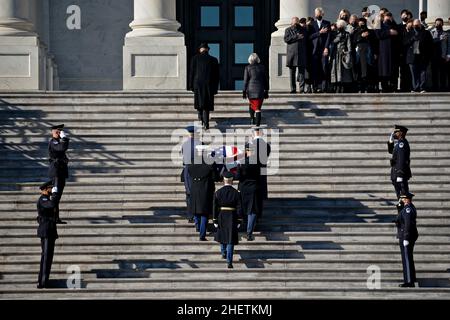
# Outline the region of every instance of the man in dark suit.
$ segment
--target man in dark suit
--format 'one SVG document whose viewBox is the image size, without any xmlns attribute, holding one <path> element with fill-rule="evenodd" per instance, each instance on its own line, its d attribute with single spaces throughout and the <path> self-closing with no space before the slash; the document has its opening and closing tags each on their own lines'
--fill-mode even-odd
<svg viewBox="0 0 450 320">
<path fill-rule="evenodd" d="M 286 65 L 290 70 L 290 81 L 291 93 L 296 93 L 296 81 L 299 81 L 300 93 L 304 93 L 305 87 L 305 71 L 306 71 L 308 51 L 307 52 L 308 35 L 306 27 L 301 26 L 299 17 L 292 17 L 291 26 L 285 30 L 284 40 L 287 44 L 287 52 Z M 303 17 L 304 23 L 307 21 Z M 298 70 L 298 76 L 297 73 L 297 68 Z"/>
<path fill-rule="evenodd" d="M 37 207 L 38 215 L 37 220 L 39 224 L 37 232 L 37 236 L 41 239 L 41 248 L 42 250 L 41 255 L 40 270 L 38 280 L 37 288 L 42 289 L 47 287 L 53 259 L 55 242 L 58 237 L 57 231 L 56 218 L 57 199 L 58 195 L 56 192 L 56 187 L 53 187 L 52 180 L 40 185 L 41 195 L 37 203 Z"/>
<path fill-rule="evenodd" d="M 401 253 L 403 269 L 404 282 L 398 286 L 403 287 L 415 287 L 415 282 L 417 281 L 413 254 L 415 243 L 419 237 L 416 222 L 417 214 L 415 206 L 412 203 L 413 194 L 408 192 L 401 195 L 400 199 L 403 203 L 403 208 L 400 213 L 399 213 L 395 222 L 397 226 L 397 237 L 399 240 L 399 244 Z"/>
<path fill-rule="evenodd" d="M 407 48 L 403 43 L 403 39 L 407 33 L 407 26 L 409 22 L 412 18 L 412 14 L 409 10 L 405 9 L 401 11 L 401 18 L 402 22 L 398 24 L 399 37 L 402 42 L 401 46 L 400 44 L 401 49 L 399 57 L 400 71 L 400 92 L 411 92 L 411 75 L 410 71 L 409 66 L 406 62 Z"/>
<path fill-rule="evenodd" d="M 69 139 L 64 131 L 64 124 L 61 124 L 51 127 L 52 137 L 48 144 L 49 166 L 48 174 L 53 183 L 56 188 L 55 207 L 56 205 L 56 222 L 62 224 L 66 224 L 60 219 L 59 212 L 59 205 L 68 176 L 68 164 L 69 160 L 66 154 L 69 146 Z"/>
<path fill-rule="evenodd" d="M 217 58 L 213 57 L 209 55 L 209 47 L 207 43 L 202 43 L 199 48 L 199 53 L 193 57 L 191 62 L 188 89 L 193 92 L 195 96 L 194 99 L 195 108 L 198 112 L 198 117 L 205 129 L 209 129 L 209 116 L 210 112 L 214 111 L 214 96 L 218 93 L 219 79 L 220 79 L 219 72 L 219 64 Z"/>
<path fill-rule="evenodd" d="M 311 33 L 309 37 L 311 41 L 312 56 L 311 67 L 312 69 L 311 74 L 313 82 L 313 88 L 314 92 L 325 92 L 327 89 L 328 67 L 328 63 L 330 39 L 330 31 L 331 25 L 329 21 L 323 19 L 324 12 L 322 8 L 315 8 L 315 19 L 311 26 Z"/>
</svg>

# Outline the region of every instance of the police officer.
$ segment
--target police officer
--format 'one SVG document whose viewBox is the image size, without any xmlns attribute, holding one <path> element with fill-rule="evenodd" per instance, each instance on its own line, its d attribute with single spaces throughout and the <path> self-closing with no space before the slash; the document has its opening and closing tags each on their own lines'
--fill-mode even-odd
<svg viewBox="0 0 450 320">
<path fill-rule="evenodd" d="M 397 125 L 396 124 L 394 132 L 390 136 L 388 143 L 388 152 L 392 154 L 391 165 L 391 181 L 394 186 L 396 194 L 398 200 L 401 193 L 405 194 L 409 192 L 409 188 L 408 181 L 412 176 L 410 166 L 410 147 L 408 142 L 405 137 L 408 130 L 406 127 Z"/>
<path fill-rule="evenodd" d="M 189 135 L 188 139 L 186 139 L 182 145 L 183 166 L 183 170 L 181 176 L 181 180 L 184 184 L 185 188 L 187 209 L 186 215 L 189 222 L 193 222 L 193 215 L 190 209 L 191 186 L 191 182 L 188 170 L 187 171 L 187 166 L 194 163 L 195 156 L 196 152 L 195 146 L 202 145 L 202 143 L 195 134 L 197 130 L 195 126 L 189 126 L 185 128 Z"/>
<path fill-rule="evenodd" d="M 200 234 L 200 241 L 206 241 L 206 230 L 209 216 L 213 213 L 213 201 L 215 189 L 215 181 L 219 181 L 220 177 L 217 171 L 216 165 L 212 159 L 208 159 L 205 153 L 203 158 L 203 152 L 207 149 L 207 146 L 197 145 L 196 149 L 201 161 L 194 160 L 194 163 L 187 166 L 188 173 L 191 183 L 191 189 L 190 206 L 189 210 L 194 216 L 195 225 Z"/>
<path fill-rule="evenodd" d="M 270 155 L 271 151 L 271 147 L 269 143 L 264 140 L 263 135 L 262 128 L 259 126 L 254 126 L 253 129 L 253 137 L 251 143 L 253 147 L 254 152 L 252 157 L 256 158 L 256 162 L 260 165 L 261 170 L 260 187 L 263 200 L 268 200 L 267 172 L 267 167 L 268 159 Z M 253 159 L 251 163 L 255 163 Z"/>
<path fill-rule="evenodd" d="M 37 207 L 38 215 L 37 220 L 39 224 L 37 231 L 37 235 L 41 240 L 41 250 L 42 248 L 41 256 L 40 269 L 37 287 L 39 289 L 45 288 L 47 287 L 53 259 L 55 240 L 58 238 L 56 222 L 56 200 L 57 196 L 56 187 L 53 187 L 52 180 L 40 185 L 41 195 L 37 203 Z"/>
<path fill-rule="evenodd" d="M 220 242 L 222 258 L 227 259 L 228 268 L 232 268 L 234 246 L 238 244 L 238 230 L 241 224 L 241 197 L 239 192 L 233 186 L 233 174 L 228 171 L 223 172 L 224 186 L 215 192 L 214 203 L 213 222 L 216 229 L 215 241 Z"/>
<path fill-rule="evenodd" d="M 418 238 L 418 233 L 416 223 L 417 212 L 415 207 L 412 203 L 413 194 L 408 192 L 400 194 L 400 201 L 403 201 L 404 206 L 400 213 L 398 214 L 396 222 L 397 228 L 397 237 L 399 242 L 402 260 L 404 283 L 399 285 L 401 287 L 415 287 L 416 278 L 415 265 L 414 266 L 413 252 L 415 243 Z"/>
<path fill-rule="evenodd" d="M 56 195 L 55 200 L 56 210 L 56 223 L 65 224 L 60 218 L 59 213 L 59 205 L 68 175 L 68 163 L 69 161 L 66 152 L 69 146 L 69 139 L 63 130 L 64 124 L 54 126 L 51 128 L 52 136 L 48 144 L 49 164 L 49 169 L 48 173 L 49 177 L 53 182 L 53 184 L 56 188 Z"/>
<path fill-rule="evenodd" d="M 237 169 L 236 178 L 239 182 L 238 188 L 240 192 L 242 201 L 242 213 L 247 215 L 247 241 L 253 241 L 254 239 L 253 234 L 256 224 L 258 218 L 261 217 L 263 209 L 263 197 L 261 185 L 261 165 L 255 161 L 252 162 L 253 145 L 247 144 L 246 147 L 246 154 L 244 163 L 240 164 Z"/>
</svg>

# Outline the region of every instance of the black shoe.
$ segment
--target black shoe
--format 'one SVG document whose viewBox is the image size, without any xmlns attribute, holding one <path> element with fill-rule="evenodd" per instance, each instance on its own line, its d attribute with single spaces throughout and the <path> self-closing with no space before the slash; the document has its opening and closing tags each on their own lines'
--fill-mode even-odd
<svg viewBox="0 0 450 320">
<path fill-rule="evenodd" d="M 37 284 L 37 289 L 44 289 L 45 287 L 45 285 Z"/>
<path fill-rule="evenodd" d="M 407 287 L 415 287 L 415 284 L 413 283 L 402 283 L 404 284 L 400 284 L 399 287 L 404 287 L 402 288 Z"/>
<path fill-rule="evenodd" d="M 230 262 L 227 267 L 229 268 L 227 269 L 233 269 L 233 266 Z"/>
<path fill-rule="evenodd" d="M 62 220 L 58 218 L 56 221 L 57 224 L 67 224 L 67 222 L 63 221 Z"/>
<path fill-rule="evenodd" d="M 188 222 L 190 223 L 194 223 L 194 219 L 192 218 L 188 218 Z"/>
<path fill-rule="evenodd" d="M 226 259 L 226 253 L 223 253 L 222 256 L 223 259 Z"/>
<path fill-rule="evenodd" d="M 206 241 L 208 240 L 204 237 L 203 237 L 198 240 L 202 241 Z"/>
<path fill-rule="evenodd" d="M 294 94 L 298 91 L 295 90 L 292 90 L 291 89 L 290 94 Z"/>
<path fill-rule="evenodd" d="M 247 235 L 247 241 L 254 241 L 255 239 L 253 235 Z"/>
</svg>

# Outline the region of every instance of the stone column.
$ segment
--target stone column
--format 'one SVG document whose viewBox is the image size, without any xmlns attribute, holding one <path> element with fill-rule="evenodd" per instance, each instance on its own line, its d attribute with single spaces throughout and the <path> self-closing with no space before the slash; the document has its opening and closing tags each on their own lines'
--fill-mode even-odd
<svg viewBox="0 0 450 320">
<path fill-rule="evenodd" d="M 35 23 L 38 15 L 36 11 L 41 2 L 38 0 L 0 0 L 0 89 L 7 90 L 36 90 L 45 89 L 46 85 L 45 76 L 45 59 L 42 58 L 44 54 L 40 45 Z"/>
<path fill-rule="evenodd" d="M 313 8 L 310 8 L 310 0 L 280 0 L 280 20 L 274 25 L 279 29 L 273 33 L 272 32 L 270 50 L 269 54 L 270 66 L 269 65 L 270 73 L 270 86 L 271 90 L 289 90 L 289 70 L 286 66 L 286 45 L 284 41 L 284 37 L 285 29 L 290 26 L 291 19 L 294 15 L 300 18 L 313 15 Z"/>
<path fill-rule="evenodd" d="M 133 30 L 126 35 L 123 53 L 124 62 L 123 66 L 124 70 L 123 81 L 124 90 L 149 90 L 154 89 L 177 90 L 186 89 L 186 69 L 187 61 L 184 35 L 177 31 L 181 25 L 176 21 L 176 0 L 134 0 L 134 19 L 130 26 Z"/>
<path fill-rule="evenodd" d="M 427 22 L 430 26 L 434 25 L 436 18 L 441 18 L 445 21 L 444 22 L 448 29 L 450 27 L 449 24 L 448 18 L 450 17 L 450 1 L 448 0 L 430 0 L 432 1 L 427 1 L 427 8 L 423 9 L 426 10 L 428 14 Z"/>
</svg>

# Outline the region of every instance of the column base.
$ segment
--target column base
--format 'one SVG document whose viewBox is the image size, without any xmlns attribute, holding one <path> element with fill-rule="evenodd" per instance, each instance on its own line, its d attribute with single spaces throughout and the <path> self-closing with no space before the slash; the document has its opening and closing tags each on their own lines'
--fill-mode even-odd
<svg viewBox="0 0 450 320">
<path fill-rule="evenodd" d="M 155 89 L 174 90 L 179 90 L 186 89 L 187 69 L 187 61 L 186 48 L 184 42 L 184 37 L 131 37 L 125 39 L 125 44 L 123 48 L 123 90 L 151 90 Z"/>
<path fill-rule="evenodd" d="M 46 55 L 39 43 L 39 39 L 34 36 L 20 37 L 10 36 L 0 37 L 0 90 L 46 90 L 46 74 L 45 76 Z"/>
<path fill-rule="evenodd" d="M 272 35 L 271 41 L 271 45 L 269 51 L 269 66 L 270 86 L 271 90 L 284 90 L 288 91 L 290 87 L 290 79 L 289 70 L 286 66 L 286 52 L 287 48 L 284 40 L 284 36 L 279 36 L 280 34 L 284 34 L 284 32 L 277 32 Z"/>
</svg>

